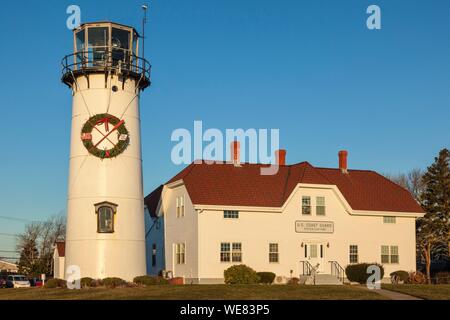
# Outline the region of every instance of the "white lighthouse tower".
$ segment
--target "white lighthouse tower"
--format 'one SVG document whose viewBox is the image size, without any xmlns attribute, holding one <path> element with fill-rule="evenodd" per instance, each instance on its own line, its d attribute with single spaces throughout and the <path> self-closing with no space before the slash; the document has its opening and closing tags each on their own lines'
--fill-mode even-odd
<svg viewBox="0 0 450 320">
<path fill-rule="evenodd" d="M 119 277 L 129 281 L 138 276 L 146 274 L 144 215 L 139 100 L 141 91 L 150 86 L 150 64 L 139 56 L 139 36 L 134 28 L 111 22 L 86 23 L 74 30 L 74 53 L 63 58 L 63 72 L 62 81 L 70 87 L 73 97 L 71 131 L 71 139 L 67 215 L 66 254 L 65 266 L 79 266 L 82 277 L 91 277 L 97 279 L 108 277 Z"/>
</svg>

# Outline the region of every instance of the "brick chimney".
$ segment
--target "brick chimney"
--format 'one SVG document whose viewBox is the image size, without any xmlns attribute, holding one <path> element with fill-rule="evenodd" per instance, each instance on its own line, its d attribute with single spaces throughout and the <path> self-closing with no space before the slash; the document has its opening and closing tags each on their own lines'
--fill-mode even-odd
<svg viewBox="0 0 450 320">
<path fill-rule="evenodd" d="M 340 169 L 342 173 L 347 174 L 348 172 L 348 166 L 347 159 L 348 153 L 346 150 L 342 150 L 338 152 L 339 158 L 339 169 Z"/>
<path fill-rule="evenodd" d="M 287 165 L 286 164 L 286 157 L 287 151 L 283 149 L 279 149 L 281 150 L 276 150 L 275 153 L 276 161 L 276 165 L 283 166 Z"/>
<path fill-rule="evenodd" d="M 240 160 L 240 142 L 238 141 L 233 141 L 231 144 L 231 160 L 233 165 L 235 166 L 239 166 L 241 165 Z"/>
</svg>

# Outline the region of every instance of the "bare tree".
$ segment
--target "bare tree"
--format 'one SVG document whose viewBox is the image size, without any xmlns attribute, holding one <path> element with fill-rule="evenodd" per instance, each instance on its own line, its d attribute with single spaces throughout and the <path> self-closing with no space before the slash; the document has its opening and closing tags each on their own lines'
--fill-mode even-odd
<svg viewBox="0 0 450 320">
<path fill-rule="evenodd" d="M 19 264 L 21 271 L 29 275 L 37 275 L 42 273 L 51 274 L 52 270 L 52 265 L 54 245 L 56 240 L 65 238 L 66 223 L 64 215 L 57 215 L 59 216 L 54 216 L 43 222 L 34 222 L 26 226 L 25 231 L 18 236 L 17 248 L 21 253 Z"/>
<path fill-rule="evenodd" d="M 409 191 L 414 198 L 419 202 L 421 194 L 424 190 L 425 186 L 423 179 L 424 172 L 420 169 L 417 168 L 412 170 L 405 174 L 404 173 L 395 175 L 385 174 L 385 177 Z"/>
</svg>

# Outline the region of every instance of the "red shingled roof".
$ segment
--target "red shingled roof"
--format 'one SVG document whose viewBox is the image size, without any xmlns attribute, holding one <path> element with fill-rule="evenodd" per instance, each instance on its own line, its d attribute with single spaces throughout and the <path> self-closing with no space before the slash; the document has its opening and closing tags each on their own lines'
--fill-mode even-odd
<svg viewBox="0 0 450 320">
<path fill-rule="evenodd" d="M 61 241 L 55 243 L 59 257 L 65 257 L 65 242 Z"/>
<path fill-rule="evenodd" d="M 260 169 L 266 165 L 258 164 L 242 164 L 240 168 L 230 164 L 191 164 L 166 183 L 168 184 L 182 179 L 194 204 L 211 205 L 269 207 L 282 207 L 298 183 L 336 185 L 353 210 L 405 212 L 423 213 L 423 211 L 419 204 L 412 198 L 408 191 L 375 172 L 362 170 L 348 170 L 347 174 L 342 173 L 340 169 L 316 168 L 307 162 L 303 162 L 298 164 L 286 166 L 280 166 L 278 174 L 265 176 L 260 174 Z M 162 186 L 146 197 L 146 203 L 149 208 L 157 206 L 161 194 Z"/>
</svg>

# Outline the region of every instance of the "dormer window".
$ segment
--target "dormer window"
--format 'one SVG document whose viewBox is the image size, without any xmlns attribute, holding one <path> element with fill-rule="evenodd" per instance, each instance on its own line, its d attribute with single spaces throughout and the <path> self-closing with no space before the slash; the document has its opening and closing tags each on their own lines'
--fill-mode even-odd
<svg viewBox="0 0 450 320">
<path fill-rule="evenodd" d="M 176 198 L 176 216 L 177 218 L 184 217 L 185 213 L 184 196 L 180 196 Z"/>
<path fill-rule="evenodd" d="M 110 202 L 105 201 L 100 203 L 95 204 L 95 211 L 97 215 L 97 233 L 114 233 L 114 217 L 116 213 L 118 205 Z"/>
<path fill-rule="evenodd" d="M 302 196 L 302 214 L 305 215 L 311 215 L 311 197 L 309 196 Z"/>
<path fill-rule="evenodd" d="M 319 196 L 320 197 L 316 197 L 316 215 L 320 216 L 324 216 L 326 213 L 325 201 L 325 197 Z"/>
</svg>

